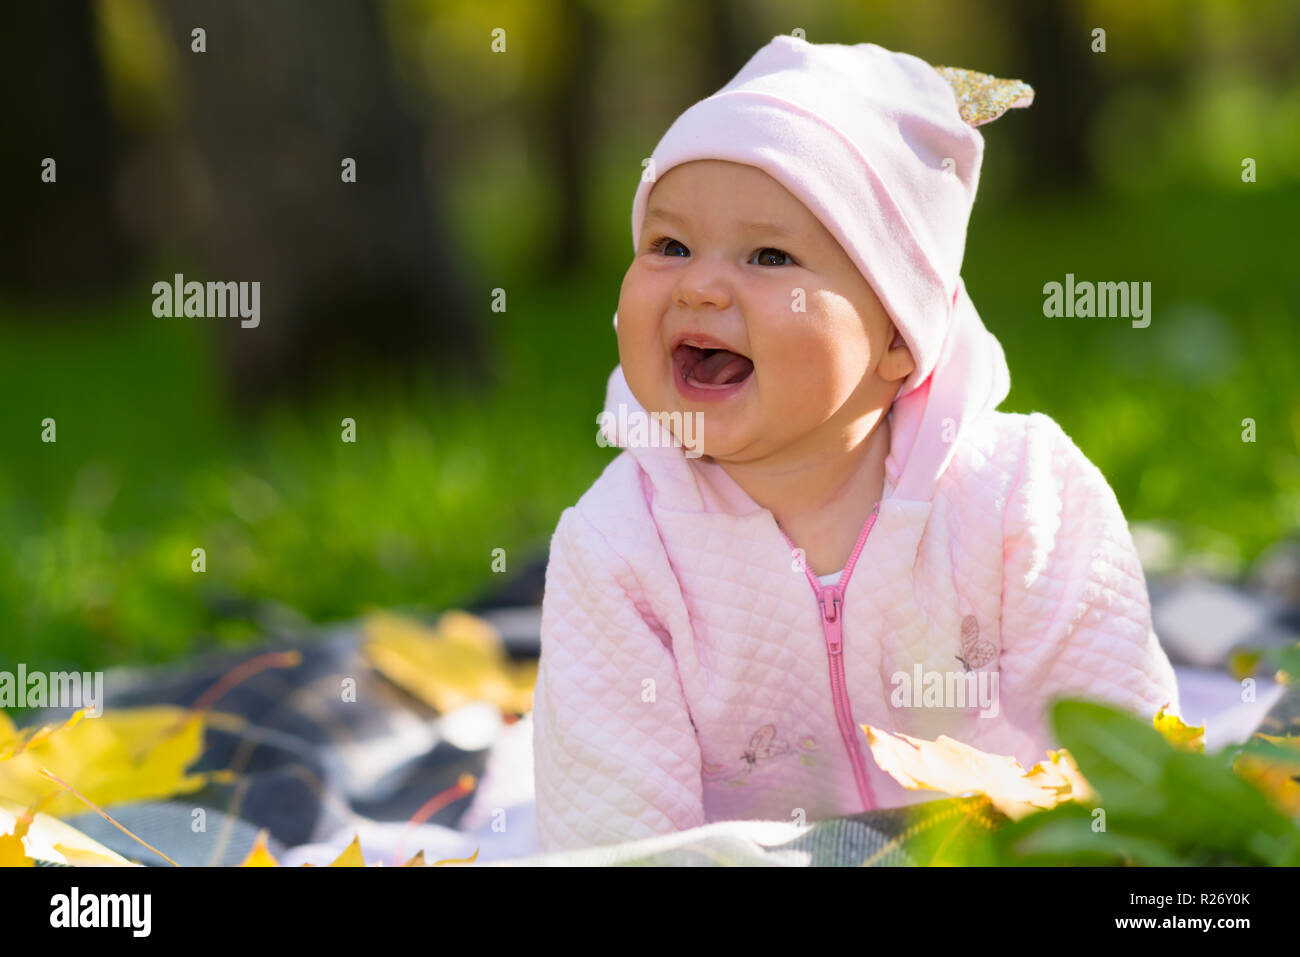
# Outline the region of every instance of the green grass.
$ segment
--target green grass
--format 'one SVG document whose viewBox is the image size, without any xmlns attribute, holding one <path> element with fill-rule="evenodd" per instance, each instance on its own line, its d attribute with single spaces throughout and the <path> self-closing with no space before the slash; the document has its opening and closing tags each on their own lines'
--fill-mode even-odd
<svg viewBox="0 0 1300 957">
<path fill-rule="evenodd" d="M 308 406 L 282 405 L 252 424 L 231 417 L 220 397 L 212 349 L 201 322 L 154 319 L 120 303 L 72 315 L 22 315 L 0 327 L 0 373 L 6 398 L 0 437 L 7 454 L 0 481 L 0 661 L 50 669 L 178 659 L 213 646 L 245 643 L 276 621 L 343 619 L 377 605 L 429 613 L 464 602 L 493 583 L 492 549 L 505 548 L 509 569 L 546 546 L 559 514 L 589 486 L 613 455 L 593 441 L 607 375 L 618 358 L 612 326 L 622 266 L 615 264 L 559 287 L 510 289 L 509 313 L 484 315 L 497 344 L 498 386 L 482 394 L 430 380 L 404 393 L 377 380 L 364 388 L 345 386 Z M 1300 276 L 1287 237 L 1300 216 L 1300 189 L 1253 193 L 1247 189 L 1018 209 L 976 207 L 963 276 L 982 317 L 1004 345 L 1013 378 L 1006 410 L 1052 414 L 1109 478 L 1130 520 L 1170 523 L 1191 549 L 1216 552 L 1228 569 L 1237 569 L 1300 523 L 1300 342 Z M 1078 279 L 1151 281 L 1154 311 L 1150 328 L 1133 330 L 1125 320 L 1044 318 L 1042 285 L 1070 272 Z M 619 217 L 608 248 L 626 251 L 625 220 Z M 357 420 L 357 443 L 340 441 L 340 419 Z M 58 443 L 40 442 L 41 420 L 56 419 Z M 207 572 L 191 572 L 191 549 L 206 549 Z M 1256 420 L 1257 442 L 1241 442 L 1242 420 Z"/>
<path fill-rule="evenodd" d="M 1004 345 L 1013 385 L 1005 410 L 1051 414 L 1109 479 L 1130 521 L 1172 522 L 1188 549 L 1212 553 L 1225 573 L 1239 572 L 1270 543 L 1300 527 L 1300 277 L 1290 236 L 1300 215 L 1300 188 L 1255 192 L 1245 184 L 1238 190 L 1173 192 L 1155 198 L 1015 211 L 990 225 L 976 210 L 964 270 L 967 286 L 987 325 Z M 1125 319 L 1043 317 L 1043 283 L 1064 280 L 1068 271 L 1078 280 L 1152 282 L 1151 325 L 1138 329 Z M 1243 421 L 1255 420 L 1256 442 L 1243 442 Z"/>
<path fill-rule="evenodd" d="M 242 426 L 221 412 L 200 324 L 140 321 L 122 311 L 91 324 L 74 317 L 37 316 L 20 335 L 8 329 L 0 369 L 15 408 L 5 417 L 0 441 L 13 453 L 0 489 L 0 619 L 10 623 L 0 638 L 0 656 L 36 667 L 96 667 L 119 661 L 162 661 L 254 636 L 268 620 L 292 620 L 295 612 L 317 622 L 349 617 L 373 605 L 430 612 L 463 602 L 493 583 L 492 549 L 505 548 L 507 569 L 546 548 L 559 514 L 595 477 L 614 454 L 593 442 L 607 374 L 618 358 L 611 328 L 601 349 L 599 320 L 609 290 L 586 283 L 543 291 L 512 290 L 508 314 L 494 314 L 500 387 L 483 396 L 427 380 L 405 395 L 376 382 L 363 398 L 347 388 L 309 408 L 281 406 L 255 426 Z M 57 420 L 57 443 L 40 442 L 40 423 L 47 415 Z M 341 419 L 356 419 L 357 443 L 341 442 Z M 190 570 L 194 547 L 206 549 L 206 573 Z"/>
</svg>

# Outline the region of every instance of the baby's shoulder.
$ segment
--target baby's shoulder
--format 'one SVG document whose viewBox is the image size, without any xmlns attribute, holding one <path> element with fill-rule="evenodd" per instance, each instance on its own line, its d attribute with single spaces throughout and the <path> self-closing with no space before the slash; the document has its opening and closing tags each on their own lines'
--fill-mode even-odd
<svg viewBox="0 0 1300 957">
<path fill-rule="evenodd" d="M 1077 460 L 1087 461 L 1076 445 L 1053 418 L 1043 413 L 995 412 L 984 413 L 962 438 L 946 474 L 967 493 L 973 489 L 1003 502 L 1019 484 L 1063 470 Z"/>
<path fill-rule="evenodd" d="M 610 461 L 600 475 L 578 500 L 574 507 L 588 522 L 599 527 L 625 523 L 648 509 L 644 479 L 644 473 L 630 452 L 624 450 Z"/>
<path fill-rule="evenodd" d="M 1097 468 L 1078 445 L 1055 419 L 1045 413 L 1034 412 L 1029 414 L 1009 413 L 993 413 L 994 417 L 1001 419 L 1001 440 L 1008 449 L 1017 449 L 1016 461 L 1022 478 L 1035 477 L 1050 473 L 1062 475 L 1072 472 L 1097 473 Z"/>
<path fill-rule="evenodd" d="M 650 510 L 647 477 L 633 456 L 625 449 L 607 464 L 602 473 L 565 514 L 572 513 L 590 533 L 596 534 L 617 553 L 627 558 L 636 554 L 645 547 L 647 541 L 657 541 Z"/>
<path fill-rule="evenodd" d="M 983 415 L 964 432 L 945 473 L 957 480 L 985 485 L 989 483 L 1000 484 L 999 479 L 1012 478 L 1019 474 L 1023 457 L 1030 416 L 1018 413 L 988 412 Z"/>
</svg>

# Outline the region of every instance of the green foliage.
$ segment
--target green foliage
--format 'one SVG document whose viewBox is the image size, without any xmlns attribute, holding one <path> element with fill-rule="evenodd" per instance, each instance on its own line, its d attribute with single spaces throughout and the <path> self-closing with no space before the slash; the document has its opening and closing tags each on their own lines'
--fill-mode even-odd
<svg viewBox="0 0 1300 957">
<path fill-rule="evenodd" d="M 1012 865 L 1074 864 L 1167 866 L 1172 865 L 1292 865 L 1300 864 L 1300 823 L 1275 808 L 1262 792 L 1232 771 L 1232 760 L 1243 748 L 1231 746 L 1211 755 L 1176 749 L 1153 727 L 1120 711 L 1090 702 L 1063 700 L 1054 705 L 1052 718 L 1060 743 L 1073 755 L 1083 775 L 1098 793 L 1095 807 L 1072 803 L 1029 816 L 993 832 L 983 846 L 973 852 L 969 863 Z M 1250 744 L 1253 753 L 1294 759 L 1295 753 L 1261 748 L 1265 741 Z"/>
</svg>

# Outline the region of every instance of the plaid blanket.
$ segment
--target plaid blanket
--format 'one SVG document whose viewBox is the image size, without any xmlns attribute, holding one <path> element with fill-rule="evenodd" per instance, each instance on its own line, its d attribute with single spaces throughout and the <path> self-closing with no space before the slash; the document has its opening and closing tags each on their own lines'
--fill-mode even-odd
<svg viewBox="0 0 1300 957">
<path fill-rule="evenodd" d="M 943 825 L 973 812 L 978 817 L 978 800 L 952 798 L 898 809 L 886 809 L 801 826 L 791 823 L 767 821 L 731 821 L 712 824 L 669 835 L 581 850 L 555 853 L 495 863 L 500 866 L 914 866 L 918 865 L 906 848 L 912 839 L 928 827 Z"/>
<path fill-rule="evenodd" d="M 156 704 L 190 705 L 238 663 L 268 651 L 297 650 L 303 659 L 298 667 L 262 671 L 227 692 L 215 709 L 244 719 L 238 728 L 213 721 L 206 730 L 205 750 L 194 770 L 232 769 L 236 779 L 166 800 L 112 805 L 112 816 L 184 866 L 234 865 L 245 859 L 261 829 L 267 831 L 267 847 L 283 864 L 328 863 L 357 835 L 368 862 L 398 863 L 423 850 L 426 861 L 473 858 L 477 865 L 907 866 L 917 863 L 907 851 L 911 838 L 958 815 L 971 816 L 971 799 L 947 799 L 798 826 L 786 822 L 732 821 L 642 841 L 550 855 L 538 854 L 532 804 L 531 714 L 512 722 L 489 704 L 472 705 L 441 715 L 376 672 L 361 652 L 361 628 L 350 624 L 232 654 L 209 656 L 176 668 L 110 671 L 105 679 L 105 710 Z M 1184 715 L 1194 724 L 1208 719 L 1207 747 L 1216 748 L 1215 728 L 1225 728 L 1239 741 L 1256 728 L 1274 734 L 1293 733 L 1300 722 L 1300 693 L 1262 684 L 1258 705 L 1221 710 L 1222 721 L 1184 705 Z M 478 611 L 501 631 L 511 658 L 535 656 L 535 607 Z M 165 863 L 92 812 L 65 818 L 71 825 L 128 858 L 148 865 Z M 1204 707 L 1225 700 L 1226 673 L 1182 666 L 1179 686 L 1194 691 L 1202 681 Z M 464 773 L 475 776 L 478 786 L 413 826 L 407 823 L 434 796 L 453 787 Z M 345 677 L 356 681 L 355 701 L 342 700 L 338 688 Z M 59 711 L 31 716 L 36 724 L 59 719 Z M 199 831 L 194 823 L 199 808 L 206 824 Z"/>
</svg>

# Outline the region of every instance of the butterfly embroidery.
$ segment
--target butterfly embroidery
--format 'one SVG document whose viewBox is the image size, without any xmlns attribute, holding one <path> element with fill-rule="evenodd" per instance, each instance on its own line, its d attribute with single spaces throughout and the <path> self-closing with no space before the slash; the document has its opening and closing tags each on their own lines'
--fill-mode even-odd
<svg viewBox="0 0 1300 957">
<path fill-rule="evenodd" d="M 992 662 L 997 656 L 996 648 L 991 641 L 979 637 L 978 621 L 974 615 L 968 615 L 962 620 L 961 631 L 961 654 L 954 656 L 962 663 L 964 671 L 982 667 Z"/>
<path fill-rule="evenodd" d="M 735 786 L 747 786 L 746 776 L 759 764 L 790 752 L 789 742 L 776 738 L 777 732 L 774 724 L 767 724 L 758 729 L 751 737 L 748 746 L 740 756 L 744 762 L 739 771 L 733 772 L 718 764 L 705 764 L 703 769 L 710 780 L 727 778 L 726 783 Z M 814 762 L 807 754 L 819 748 L 812 737 L 804 737 L 797 745 L 802 753 L 798 756 L 803 764 L 811 766 Z"/>
<path fill-rule="evenodd" d="M 760 728 L 751 738 L 749 746 L 742 756 L 747 763 L 747 772 L 753 768 L 758 761 L 766 760 L 788 751 L 789 747 L 788 743 L 782 740 L 775 740 L 776 729 L 771 723 Z"/>
</svg>

